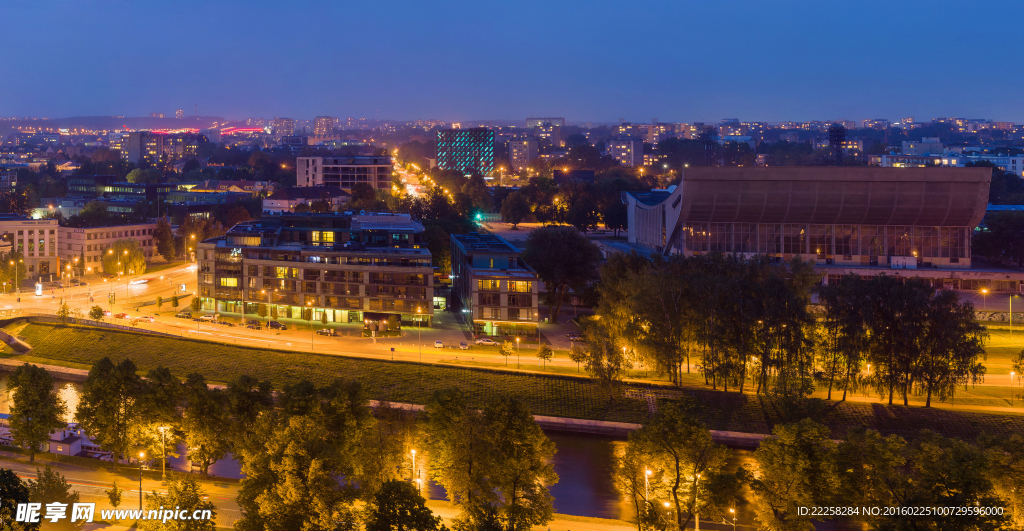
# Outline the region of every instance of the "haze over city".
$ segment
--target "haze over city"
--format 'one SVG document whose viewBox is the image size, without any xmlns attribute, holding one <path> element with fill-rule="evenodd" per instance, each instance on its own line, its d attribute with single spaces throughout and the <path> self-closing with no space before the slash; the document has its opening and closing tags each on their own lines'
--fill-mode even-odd
<svg viewBox="0 0 1024 531">
<path fill-rule="evenodd" d="M 488 120 L 538 116 L 566 116 L 572 122 L 650 121 L 715 121 L 726 116 L 761 121 L 961 116 L 1024 121 L 1024 102 L 1018 96 L 1024 73 L 1010 64 L 1023 42 L 1018 26 L 1024 5 L 1011 1 L 965 3 L 945 1 L 831 3 L 738 1 L 562 2 L 279 2 L 261 0 L 250 2 L 19 2 L 5 6 L 6 19 L 13 21 L 4 42 L 5 77 L 31 87 L 28 91 L 11 82 L 0 87 L 0 116 L 146 115 L 181 108 L 204 115 L 225 117 L 334 115 L 394 119 Z"/>
</svg>

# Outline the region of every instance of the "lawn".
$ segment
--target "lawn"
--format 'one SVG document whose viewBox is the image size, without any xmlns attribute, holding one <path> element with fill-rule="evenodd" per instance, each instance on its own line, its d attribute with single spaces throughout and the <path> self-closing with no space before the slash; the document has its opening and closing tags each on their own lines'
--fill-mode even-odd
<svg viewBox="0 0 1024 531">
<path fill-rule="evenodd" d="M 659 391 L 658 403 L 682 397 L 697 405 L 699 414 L 711 429 L 765 433 L 781 418 L 775 408 L 748 394 L 716 392 L 705 388 L 670 389 L 663 386 L 626 384 L 614 400 L 592 380 L 571 375 L 531 374 L 490 368 L 369 359 L 233 346 L 190 339 L 154 336 L 95 328 L 19 323 L 7 327 L 35 348 L 25 357 L 8 352 L 0 355 L 13 359 L 78 368 L 86 367 L 107 355 L 114 360 L 131 358 L 143 373 L 159 365 L 168 366 L 179 378 L 198 371 L 212 382 L 223 383 L 241 374 L 249 374 L 279 386 L 305 378 L 322 385 L 338 377 L 360 381 L 371 399 L 423 404 L 435 390 L 458 386 L 478 405 L 500 395 L 512 396 L 526 403 L 535 414 L 623 422 L 643 422 L 649 414 L 644 392 Z M 958 410 L 892 406 L 850 400 L 841 404 L 832 403 L 820 416 L 838 437 L 849 428 L 861 425 L 907 436 L 926 428 L 961 437 L 973 437 L 982 432 L 1002 435 L 1024 432 L 1024 415 L 1001 415 Z"/>
</svg>

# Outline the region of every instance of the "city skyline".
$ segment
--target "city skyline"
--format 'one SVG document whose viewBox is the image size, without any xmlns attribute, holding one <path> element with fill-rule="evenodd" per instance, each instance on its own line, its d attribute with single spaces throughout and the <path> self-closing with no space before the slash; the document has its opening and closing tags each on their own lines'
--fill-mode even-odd
<svg viewBox="0 0 1024 531">
<path fill-rule="evenodd" d="M 438 6 L 407 4 L 310 4 L 306 10 L 267 2 L 134 6 L 126 11 L 121 1 L 84 6 L 47 2 L 10 7 L 14 19 L 45 21 L 57 28 L 44 39 L 33 38 L 34 23 L 11 28 L 8 43 L 31 43 L 34 56 L 60 58 L 48 69 L 33 61 L 13 61 L 7 76 L 24 82 L 0 89 L 0 116 L 147 115 L 154 112 L 231 116 L 354 116 L 461 121 L 514 119 L 532 115 L 563 115 L 582 122 L 715 120 L 735 116 L 760 121 L 958 116 L 1024 121 L 1024 109 L 1013 90 L 1024 78 L 993 51 L 1018 49 L 1021 40 L 1008 25 L 1023 8 L 1011 3 L 967 10 L 949 2 L 918 2 L 893 5 L 824 6 L 801 2 L 781 8 L 746 1 L 725 6 L 650 2 L 633 11 L 614 5 L 520 3 L 507 10 L 467 3 Z M 318 32 L 308 29 L 309 13 L 316 12 Z M 949 38 L 974 28 L 969 38 Z M 137 47 L 125 44 L 143 34 Z"/>
</svg>

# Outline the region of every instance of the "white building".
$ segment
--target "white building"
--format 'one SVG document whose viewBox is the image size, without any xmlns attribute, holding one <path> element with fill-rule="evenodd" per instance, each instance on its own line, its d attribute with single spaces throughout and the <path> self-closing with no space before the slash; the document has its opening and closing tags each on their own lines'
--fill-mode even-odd
<svg viewBox="0 0 1024 531">
<path fill-rule="evenodd" d="M 621 164 L 627 166 L 639 166 L 643 164 L 643 141 L 632 139 L 627 140 L 609 140 L 607 144 L 607 153 Z"/>
<path fill-rule="evenodd" d="M 65 264 L 83 269 L 88 273 L 101 272 L 103 252 L 108 252 L 116 241 L 130 239 L 135 240 L 139 243 L 147 263 L 152 261 L 158 254 L 153 236 L 157 223 L 142 223 L 138 224 L 83 228 L 60 227 L 60 247 L 57 254 Z"/>
<path fill-rule="evenodd" d="M 18 252 L 22 254 L 26 269 L 27 279 L 48 280 L 51 274 L 60 275 L 60 260 L 58 256 L 58 221 L 54 219 L 43 219 L 37 220 L 14 214 L 0 214 L 0 246 L 6 252 Z"/>
<path fill-rule="evenodd" d="M 393 170 L 392 160 L 390 156 L 351 156 L 347 157 L 298 157 L 296 165 L 297 177 L 297 186 L 304 187 L 334 186 L 350 192 L 355 183 L 365 182 L 375 189 L 390 189 Z"/>
</svg>

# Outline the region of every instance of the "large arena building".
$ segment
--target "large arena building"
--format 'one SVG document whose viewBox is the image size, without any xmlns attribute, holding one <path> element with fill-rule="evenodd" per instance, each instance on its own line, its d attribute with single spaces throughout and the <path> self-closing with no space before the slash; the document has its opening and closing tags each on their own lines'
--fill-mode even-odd
<svg viewBox="0 0 1024 531">
<path fill-rule="evenodd" d="M 786 260 L 796 257 L 813 264 L 827 279 L 852 272 L 863 275 L 883 272 L 931 280 L 936 285 L 959 289 L 1018 290 L 1024 274 L 971 267 L 971 234 L 985 216 L 992 170 L 983 168 L 778 167 L 733 167 L 729 168 L 692 168 L 685 170 L 680 185 L 666 190 L 622 194 L 628 210 L 628 242 L 657 253 L 692 255 L 716 252 L 749 256 L 759 254 Z"/>
</svg>

